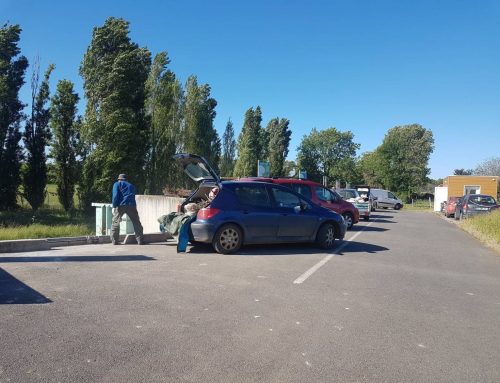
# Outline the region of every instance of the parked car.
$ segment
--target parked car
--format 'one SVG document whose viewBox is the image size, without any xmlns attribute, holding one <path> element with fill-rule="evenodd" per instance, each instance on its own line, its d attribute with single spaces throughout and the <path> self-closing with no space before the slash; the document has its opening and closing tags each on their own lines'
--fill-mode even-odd
<svg viewBox="0 0 500 383">
<path fill-rule="evenodd" d="M 403 202 L 395 194 L 388 190 L 382 189 L 370 189 L 370 193 L 373 198 L 373 210 L 376 210 L 378 208 L 384 208 L 382 209 L 392 208 L 396 210 L 403 208 Z"/>
<path fill-rule="evenodd" d="M 456 206 L 459 201 L 460 201 L 460 197 L 453 196 L 448 198 L 448 200 L 443 203 L 443 205 L 442 210 L 444 215 L 448 218 L 449 218 L 455 215 Z"/>
<path fill-rule="evenodd" d="M 459 202 L 457 202 L 454 217 L 457 220 L 470 217 L 475 215 L 487 213 L 492 211 L 492 210 L 500 208 L 496 201 L 493 197 L 489 195 L 477 194 L 467 194 L 461 198 Z"/>
<path fill-rule="evenodd" d="M 351 229 L 353 225 L 359 222 L 359 217 L 360 215 L 358 209 L 351 203 L 343 200 L 341 196 L 335 192 L 314 181 L 288 178 L 249 177 L 251 178 L 242 178 L 239 180 L 266 182 L 277 184 L 288 187 L 319 205 L 323 207 L 341 214 L 344 218 L 347 224 L 347 228 Z"/>
<path fill-rule="evenodd" d="M 251 244 L 289 243 L 312 242 L 322 249 L 331 249 L 334 245 L 335 239 L 342 239 L 346 231 L 346 223 L 341 215 L 322 207 L 300 194 L 281 185 L 252 181 L 222 181 L 204 158 L 193 154 L 182 153 L 174 155 L 174 159 L 182 166 L 184 170 L 200 186 L 181 204 L 181 211 L 189 203 L 199 203 L 206 200 L 208 193 L 215 185 L 220 190 L 207 207 L 202 208 L 197 212 L 196 219 L 190 225 L 190 240 L 194 242 L 209 243 L 218 253 L 236 253 L 242 245 Z"/>
<path fill-rule="evenodd" d="M 351 203 L 358 209 L 360 217 L 363 217 L 364 220 L 368 221 L 370 217 L 371 207 L 370 199 L 368 190 L 361 195 L 358 189 L 338 189 L 334 191 L 341 196 L 344 200 Z"/>
</svg>

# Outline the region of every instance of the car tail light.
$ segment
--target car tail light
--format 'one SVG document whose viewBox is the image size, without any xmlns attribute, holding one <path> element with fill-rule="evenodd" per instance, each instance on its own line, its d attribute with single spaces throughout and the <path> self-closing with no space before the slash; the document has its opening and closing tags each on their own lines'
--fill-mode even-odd
<svg viewBox="0 0 500 383">
<path fill-rule="evenodd" d="M 209 219 L 213 217 L 219 213 L 220 211 L 220 209 L 213 208 L 207 207 L 209 208 L 204 208 L 199 210 L 197 214 L 197 218 L 200 219 Z"/>
<path fill-rule="evenodd" d="M 466 210 L 465 211 L 468 209 L 468 205 L 466 204 L 464 204 L 462 208 L 462 210 Z"/>
</svg>

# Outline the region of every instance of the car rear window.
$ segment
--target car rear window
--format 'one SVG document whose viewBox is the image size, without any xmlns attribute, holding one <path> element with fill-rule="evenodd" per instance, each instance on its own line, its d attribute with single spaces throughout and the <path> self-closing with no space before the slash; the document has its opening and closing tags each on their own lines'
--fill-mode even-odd
<svg viewBox="0 0 500 383">
<path fill-rule="evenodd" d="M 476 196 L 472 196 L 469 198 L 469 202 L 485 205 L 495 205 L 496 203 L 493 197 L 489 196 L 482 196 L 478 195 Z"/>
<path fill-rule="evenodd" d="M 258 207 L 270 207 L 271 205 L 268 194 L 265 187 L 259 186 L 241 186 L 235 188 L 235 193 L 237 197 L 240 204 L 249 206 Z"/>
</svg>

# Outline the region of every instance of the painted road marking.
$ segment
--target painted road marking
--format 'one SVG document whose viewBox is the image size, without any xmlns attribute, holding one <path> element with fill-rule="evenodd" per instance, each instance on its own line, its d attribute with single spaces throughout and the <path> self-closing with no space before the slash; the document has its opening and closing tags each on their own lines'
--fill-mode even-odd
<svg viewBox="0 0 500 383">
<path fill-rule="evenodd" d="M 363 229 L 358 232 L 352 237 L 348 240 L 344 240 L 344 241 L 336 251 L 332 254 L 328 255 L 320 261 L 305 272 L 295 280 L 294 280 L 293 284 L 302 284 L 306 280 L 319 269 L 323 266 L 333 257 L 339 254 L 346 246 L 360 235 L 365 229 L 367 227 L 372 226 L 370 225 L 376 221 L 370 221 L 369 225 L 364 226 Z"/>
</svg>

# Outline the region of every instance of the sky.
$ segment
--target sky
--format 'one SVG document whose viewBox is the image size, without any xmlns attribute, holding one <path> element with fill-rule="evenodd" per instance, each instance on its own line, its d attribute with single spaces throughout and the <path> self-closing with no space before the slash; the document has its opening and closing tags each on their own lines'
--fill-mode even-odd
<svg viewBox="0 0 500 383">
<path fill-rule="evenodd" d="M 261 106 L 264 126 L 274 117 L 289 119 L 292 136 L 288 158 L 294 160 L 301 140 L 314 128 L 321 130 L 334 127 L 341 131 L 351 131 L 360 147 L 358 154 L 376 149 L 391 127 L 417 123 L 434 133 L 435 147 L 429 161 L 430 177 L 436 179 L 453 174 L 454 169 L 472 169 L 490 157 L 500 157 L 500 0 L 467 1 L 459 0 L 384 0 L 305 1 L 289 0 L 131 1 L 52 1 L 0 0 L 0 23 L 20 24 L 22 31 L 20 44 L 21 52 L 31 63 L 38 55 L 42 73 L 51 62 L 57 66 L 51 77 L 52 93 L 60 78 L 74 81 L 76 90 L 83 99 L 83 82 L 78 73 L 79 66 L 92 37 L 92 29 L 102 25 L 109 16 L 120 17 L 130 22 L 130 38 L 136 43 L 149 49 L 153 55 L 166 50 L 171 61 L 169 67 L 183 84 L 190 75 L 196 75 L 199 83 L 208 83 L 217 102 L 215 126 L 221 137 L 230 118 L 237 136 L 241 130 L 245 111 L 252 107 Z M 25 103 L 29 100 L 30 67 L 21 96 Z M 79 103 L 79 113 L 83 114 L 85 101 Z"/>
</svg>

